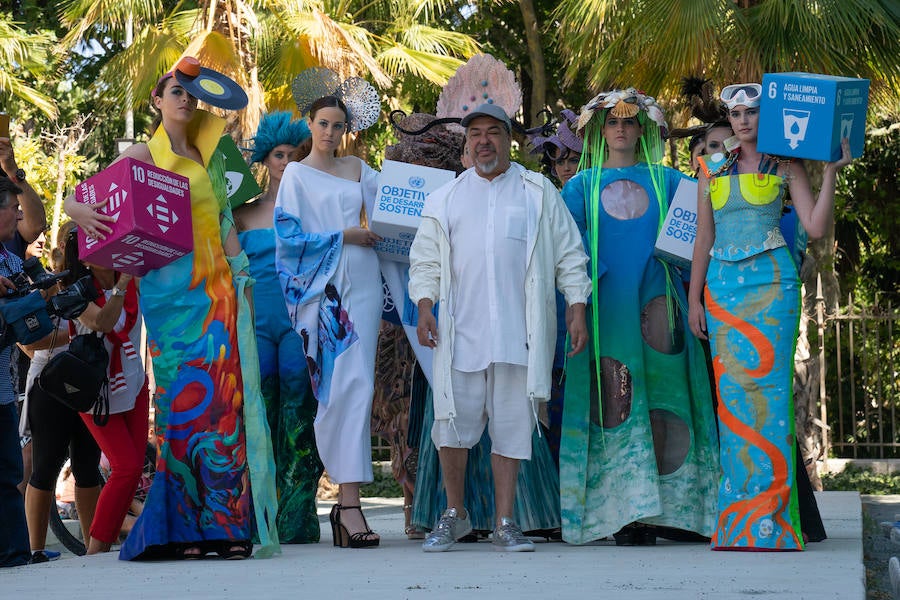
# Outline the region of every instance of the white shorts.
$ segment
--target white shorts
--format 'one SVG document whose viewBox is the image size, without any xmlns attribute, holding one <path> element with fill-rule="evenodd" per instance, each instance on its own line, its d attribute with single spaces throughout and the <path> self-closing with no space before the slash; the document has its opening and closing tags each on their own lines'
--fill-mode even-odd
<svg viewBox="0 0 900 600">
<path fill-rule="evenodd" d="M 534 410 L 527 396 L 527 367 L 496 362 L 483 371 L 465 372 L 452 369 L 451 380 L 456 415 L 453 420 L 436 420 L 432 428 L 431 437 L 436 447 L 472 448 L 479 442 L 487 423 L 493 454 L 515 459 L 530 460 L 532 447 L 532 435 L 535 424 Z"/>
</svg>

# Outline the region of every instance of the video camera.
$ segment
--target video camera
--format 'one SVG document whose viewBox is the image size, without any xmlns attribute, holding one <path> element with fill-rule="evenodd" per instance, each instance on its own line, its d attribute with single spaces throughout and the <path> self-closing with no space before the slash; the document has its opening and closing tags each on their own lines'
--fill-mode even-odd
<svg viewBox="0 0 900 600">
<path fill-rule="evenodd" d="M 14 274 L 10 279 L 16 287 L 0 299 L 0 350 L 16 342 L 24 344 L 32 343 L 44 337 L 54 329 L 50 316 L 58 316 L 65 319 L 76 319 L 98 295 L 90 274 L 86 275 L 56 294 L 45 299 L 41 291 L 51 288 L 67 275 L 68 270 L 55 274 L 48 272 L 41 264 L 37 257 L 32 257 L 24 261 L 22 272 Z"/>
</svg>

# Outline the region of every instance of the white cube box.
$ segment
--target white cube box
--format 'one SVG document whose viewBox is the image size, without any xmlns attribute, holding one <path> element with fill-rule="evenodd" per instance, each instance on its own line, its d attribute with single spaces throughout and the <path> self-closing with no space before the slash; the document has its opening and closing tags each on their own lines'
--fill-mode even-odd
<svg viewBox="0 0 900 600">
<path fill-rule="evenodd" d="M 384 160 L 378 180 L 378 191 L 373 212 L 369 220 L 369 228 L 384 239 L 373 247 L 382 258 L 408 263 L 410 247 L 417 231 L 425 201 L 430 192 L 455 178 L 456 174 L 452 171 L 388 160 Z"/>
<path fill-rule="evenodd" d="M 664 223 L 655 245 L 655 255 L 670 263 L 683 268 L 690 268 L 697 229 L 697 181 L 690 179 L 681 179 L 669 207 Z"/>
<path fill-rule="evenodd" d="M 757 150 L 773 155 L 823 161 L 834 161 L 841 157 L 841 138 L 849 137 L 852 157 L 860 157 L 864 149 L 869 80 L 798 72 L 765 74 L 762 81 L 762 93 Z"/>
</svg>

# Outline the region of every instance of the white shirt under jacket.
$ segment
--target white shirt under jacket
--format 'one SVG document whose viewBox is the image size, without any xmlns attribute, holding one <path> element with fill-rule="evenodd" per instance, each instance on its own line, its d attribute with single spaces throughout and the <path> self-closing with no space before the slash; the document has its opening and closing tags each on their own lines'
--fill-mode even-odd
<svg viewBox="0 0 900 600">
<path fill-rule="evenodd" d="M 453 200 L 447 207 L 451 253 L 451 302 L 455 324 L 452 367 L 458 371 L 474 372 L 486 369 L 492 362 L 527 366 L 528 356 L 525 327 L 526 203 L 524 184 L 516 169 L 511 168 L 492 180 L 481 177 L 474 169 L 466 172 L 457 185 Z"/>
</svg>

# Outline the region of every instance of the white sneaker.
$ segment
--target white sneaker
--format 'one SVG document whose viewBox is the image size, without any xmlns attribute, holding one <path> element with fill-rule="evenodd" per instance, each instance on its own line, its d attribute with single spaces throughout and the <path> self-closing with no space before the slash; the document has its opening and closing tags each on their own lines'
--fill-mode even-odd
<svg viewBox="0 0 900 600">
<path fill-rule="evenodd" d="M 502 517 L 500 524 L 493 533 L 492 538 L 492 543 L 494 551 L 527 552 L 531 552 L 535 550 L 533 542 L 524 535 L 520 527 L 511 519 L 507 517 Z"/>
<path fill-rule="evenodd" d="M 459 517 L 456 508 L 448 508 L 441 516 L 432 532 L 429 533 L 422 545 L 423 552 L 443 552 L 449 550 L 458 540 L 471 532 L 472 528 L 468 513 L 463 517 Z"/>
</svg>

